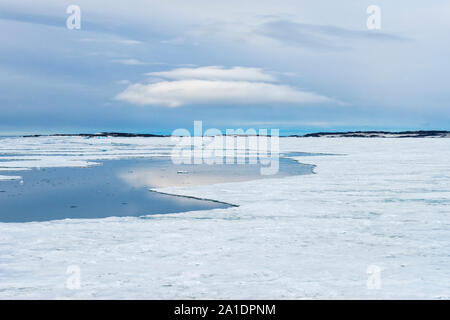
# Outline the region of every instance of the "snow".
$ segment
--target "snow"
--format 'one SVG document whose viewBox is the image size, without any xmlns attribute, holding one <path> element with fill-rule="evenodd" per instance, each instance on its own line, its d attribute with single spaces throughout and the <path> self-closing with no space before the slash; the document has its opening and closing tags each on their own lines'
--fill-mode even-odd
<svg viewBox="0 0 450 320">
<path fill-rule="evenodd" d="M 214 199 L 239 205 L 231 208 L 134 218 L 112 218 L 92 220 L 69 220 L 29 223 L 0 224 L 0 298 L 89 299 L 122 298 L 176 299 L 215 298 L 253 299 L 368 298 L 409 299 L 413 298 L 450 299 L 450 139 L 281 138 L 280 151 L 336 154 L 294 157 L 297 161 L 316 165 L 315 174 L 275 179 L 197 186 L 161 188 L 162 192 Z M 96 139 L 43 137 L 39 138 L 2 138 L 0 154 L 14 154 L 9 163 L 10 167 L 25 168 L 58 165 L 84 165 L 107 158 L 161 155 L 170 151 L 170 142 L 165 138 L 114 138 Z M 66 288 L 67 267 L 77 265 L 81 272 L 81 288 L 73 290 Z M 381 268 L 379 287 L 366 286 L 371 276 L 367 271 Z"/>
</svg>

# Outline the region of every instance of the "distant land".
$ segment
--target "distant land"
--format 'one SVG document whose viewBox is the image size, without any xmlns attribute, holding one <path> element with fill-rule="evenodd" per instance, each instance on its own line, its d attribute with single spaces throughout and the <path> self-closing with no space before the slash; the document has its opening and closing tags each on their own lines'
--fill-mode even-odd
<svg viewBox="0 0 450 320">
<path fill-rule="evenodd" d="M 323 132 L 306 134 L 301 136 L 291 135 L 291 137 L 327 137 L 331 138 L 344 137 L 379 138 L 450 138 L 450 131 L 439 131 L 435 130 L 427 131 L 422 130 L 420 131 L 403 131 L 399 132 L 377 131 L 363 131 L 341 132 Z"/>
<path fill-rule="evenodd" d="M 99 133 L 92 133 L 94 134 L 87 133 L 65 134 L 50 134 L 46 135 L 46 134 L 25 135 L 22 137 L 31 137 L 52 136 L 71 136 L 92 137 L 167 137 L 171 135 L 149 134 L 128 133 L 118 132 L 101 132 Z"/>
<path fill-rule="evenodd" d="M 419 131 L 402 131 L 398 132 L 382 131 L 360 131 L 338 132 L 320 132 L 301 135 L 290 135 L 284 137 L 296 137 L 301 138 L 318 137 L 337 138 L 341 137 L 358 138 L 450 138 L 450 131 L 426 130 L 421 130 Z M 113 132 L 102 132 L 93 134 L 87 133 L 63 134 L 49 134 L 47 135 L 43 134 L 25 135 L 22 137 L 60 136 L 62 137 L 67 136 L 96 137 L 169 137 L 170 135 L 135 133 Z"/>
</svg>

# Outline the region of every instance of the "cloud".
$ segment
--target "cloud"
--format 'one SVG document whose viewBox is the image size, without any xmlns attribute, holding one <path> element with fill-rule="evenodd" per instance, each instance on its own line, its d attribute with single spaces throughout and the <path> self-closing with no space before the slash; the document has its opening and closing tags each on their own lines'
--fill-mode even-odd
<svg viewBox="0 0 450 320">
<path fill-rule="evenodd" d="M 82 38 L 78 41 L 84 42 L 109 43 L 115 44 L 132 45 L 138 45 L 144 43 L 142 42 L 137 40 L 120 38 L 115 37 L 113 38 L 108 38 L 102 37 L 104 38 Z"/>
<path fill-rule="evenodd" d="M 381 41 L 400 42 L 405 41 L 408 39 L 395 35 L 377 31 L 359 30 L 352 30 L 334 26 L 318 25 L 295 22 L 281 19 L 264 23 L 256 29 L 257 33 L 264 36 L 281 42 L 290 45 L 301 46 L 315 48 L 338 48 L 355 41 Z"/>
<path fill-rule="evenodd" d="M 181 68 L 163 72 L 153 72 L 148 75 L 166 78 L 153 83 L 141 84 L 142 83 L 133 84 L 117 95 L 115 99 L 139 105 L 150 105 L 172 107 L 180 107 L 185 105 L 202 104 L 243 104 L 292 103 L 298 104 L 311 103 L 321 103 L 334 101 L 329 98 L 312 92 L 304 91 L 285 85 L 272 83 L 268 81 L 276 81 L 273 77 L 256 68 L 235 67 L 230 69 L 225 69 L 221 67 L 211 66 L 212 67 L 189 68 Z"/>
<path fill-rule="evenodd" d="M 196 79 L 211 80 L 221 80 L 252 81 L 258 81 L 271 82 L 276 80 L 274 77 L 262 71 L 262 69 L 258 68 L 235 67 L 228 69 L 226 69 L 220 66 L 206 66 L 208 67 L 188 68 L 179 68 L 168 71 L 147 73 L 147 75 L 176 80 Z"/>
<path fill-rule="evenodd" d="M 124 79 L 126 80 L 123 80 L 115 81 L 116 84 L 125 85 L 130 85 L 131 83 L 131 81 Z"/>
<path fill-rule="evenodd" d="M 186 43 L 186 39 L 181 37 L 177 37 L 175 38 L 164 40 L 159 41 L 164 44 L 177 45 L 184 45 Z"/>
<path fill-rule="evenodd" d="M 142 65 L 147 64 L 139 60 L 130 58 L 128 59 L 115 59 L 111 61 L 117 63 L 118 63 L 126 65 Z"/>
</svg>

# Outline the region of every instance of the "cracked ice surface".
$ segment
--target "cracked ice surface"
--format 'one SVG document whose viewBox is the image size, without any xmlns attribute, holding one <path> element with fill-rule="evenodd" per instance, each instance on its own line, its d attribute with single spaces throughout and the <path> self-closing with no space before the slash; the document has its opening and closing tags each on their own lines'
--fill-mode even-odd
<svg viewBox="0 0 450 320">
<path fill-rule="evenodd" d="M 0 298 L 153 298 L 157 299 L 186 298 L 405 298 L 450 298 L 450 139 L 422 139 L 284 138 L 280 140 L 281 151 L 340 154 L 294 158 L 303 163 L 316 164 L 315 174 L 275 179 L 190 187 L 173 187 L 160 189 L 165 192 L 213 199 L 238 204 L 239 207 L 137 218 L 112 218 L 92 220 L 68 220 L 33 223 L 0 224 Z M 59 154 L 64 147 L 71 148 L 74 154 L 62 156 L 68 161 L 96 161 L 105 151 L 109 157 L 121 157 L 128 153 L 150 155 L 168 143 L 163 139 L 137 139 L 134 146 L 130 137 L 126 143 L 131 146 L 111 145 L 119 138 L 109 138 L 91 142 L 81 149 L 79 138 L 47 138 L 46 151 Z M 81 288 L 77 290 L 66 289 L 66 268 L 75 264 L 81 269 Z M 380 289 L 367 289 L 368 266 L 381 267 Z M 10 153 L 25 155 L 29 153 L 19 140 L 7 147 Z M 38 140 L 26 140 L 38 152 L 44 153 Z M 20 167 L 19 161 L 15 161 L 10 167 Z"/>
</svg>

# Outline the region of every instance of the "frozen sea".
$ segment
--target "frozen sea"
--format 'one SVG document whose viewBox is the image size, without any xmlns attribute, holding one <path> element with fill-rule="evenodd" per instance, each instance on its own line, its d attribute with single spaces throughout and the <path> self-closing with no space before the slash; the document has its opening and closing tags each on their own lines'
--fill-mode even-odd
<svg viewBox="0 0 450 320">
<path fill-rule="evenodd" d="M 280 146 L 282 153 L 291 153 L 291 158 L 305 164 L 315 165 L 313 174 L 300 175 L 212 184 L 162 185 L 153 189 L 165 193 L 217 200 L 239 206 L 141 217 L 112 217 L 97 219 L 74 219 L 18 223 L 0 223 L 0 299 L 17 299 L 216 299 L 223 298 L 246 299 L 367 299 L 450 299 L 450 139 L 331 138 L 280 138 Z M 87 139 L 79 137 L 56 137 L 22 138 L 13 137 L 0 139 L 1 166 L 0 184 L 25 180 L 26 172 L 33 168 L 80 167 L 92 166 L 108 160 L 161 157 L 167 156 L 172 146 L 169 138 L 117 138 Z M 80 288 L 71 288 L 66 285 L 74 266 L 80 271 Z"/>
</svg>

